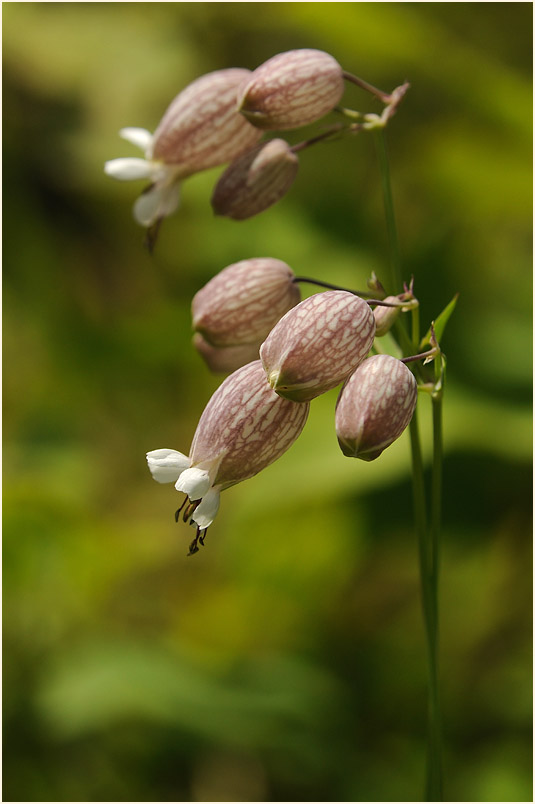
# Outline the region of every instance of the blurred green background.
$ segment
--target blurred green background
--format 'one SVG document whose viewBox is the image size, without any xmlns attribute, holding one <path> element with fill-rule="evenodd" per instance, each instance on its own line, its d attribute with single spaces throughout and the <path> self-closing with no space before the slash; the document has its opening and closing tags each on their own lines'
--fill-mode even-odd
<svg viewBox="0 0 535 804">
<path fill-rule="evenodd" d="M 411 801 L 422 797 L 425 756 L 426 670 L 415 539 L 412 530 L 409 445 L 405 436 L 371 465 L 349 460 L 338 450 L 332 421 L 336 390 L 314 401 L 305 431 L 287 455 L 253 479 L 228 491 L 200 554 L 186 558 L 191 531 L 172 520 L 178 497 L 172 488 L 152 482 L 143 453 L 163 446 L 187 451 L 197 419 L 220 379 L 210 375 L 190 346 L 190 298 L 216 272 L 239 259 L 266 255 L 286 260 L 296 272 L 355 287 L 387 270 L 388 252 L 375 144 L 370 133 L 303 152 L 298 180 L 286 198 L 262 215 L 241 223 L 214 218 L 208 201 L 220 169 L 199 174 L 184 183 L 182 209 L 164 224 L 153 258 L 145 251 L 130 209 L 143 184 L 114 182 L 102 173 L 105 159 L 139 154 L 116 134 L 125 125 L 154 129 L 169 101 L 202 73 L 230 66 L 253 68 L 277 52 L 302 46 L 327 50 L 348 70 L 387 90 L 407 79 L 413 85 L 387 131 L 404 274 L 414 274 L 425 326 L 458 291 L 461 297 L 442 344 L 448 358 L 442 583 L 441 675 L 445 725 L 445 794 L 448 801 L 531 801 L 531 340 L 531 94 L 532 8 L 530 3 L 66 3 L 3 3 L 4 111 L 4 800 L 270 801 Z M 372 97 L 349 85 L 343 103 L 362 111 L 380 111 Z M 429 456 L 430 431 L 427 399 L 420 400 L 422 436 Z M 308 135 L 308 129 L 288 135 L 293 143 Z"/>
</svg>

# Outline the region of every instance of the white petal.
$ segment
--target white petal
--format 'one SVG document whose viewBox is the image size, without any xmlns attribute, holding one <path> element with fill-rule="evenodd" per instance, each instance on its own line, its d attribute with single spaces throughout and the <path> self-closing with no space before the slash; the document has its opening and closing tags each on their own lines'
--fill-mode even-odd
<svg viewBox="0 0 535 804">
<path fill-rule="evenodd" d="M 133 158 L 120 158 L 107 161 L 104 167 L 104 172 L 108 175 L 116 179 L 125 181 L 151 178 L 154 173 L 154 165 L 150 162 L 144 159 L 131 157 Z"/>
<path fill-rule="evenodd" d="M 179 190 L 177 185 L 173 185 L 169 187 L 155 186 L 140 196 L 134 204 L 134 216 L 137 222 L 144 226 L 149 226 L 156 222 L 158 218 L 165 217 L 173 212 L 178 207 L 179 201 Z"/>
<path fill-rule="evenodd" d="M 175 183 L 163 189 L 162 194 L 162 199 L 161 214 L 164 216 L 168 216 L 175 212 L 179 205 L 180 201 L 180 189 L 178 183 Z"/>
<path fill-rule="evenodd" d="M 136 201 L 133 208 L 134 217 L 138 223 L 144 226 L 151 226 L 158 218 L 162 192 L 161 188 L 153 187 L 148 191 L 143 193 Z"/>
<path fill-rule="evenodd" d="M 145 152 L 152 149 L 153 135 L 147 130 L 143 128 L 133 127 L 124 127 L 119 132 L 119 136 L 129 142 L 137 146 Z"/>
<path fill-rule="evenodd" d="M 202 529 L 205 529 L 209 527 L 213 521 L 219 509 L 220 499 L 220 491 L 212 487 L 204 497 L 192 516 L 193 521 Z"/>
<path fill-rule="evenodd" d="M 189 468 L 190 464 L 190 458 L 177 451 L 170 449 L 159 449 L 148 452 L 146 455 L 148 466 L 154 479 L 158 482 L 162 483 L 175 482 L 180 476 L 182 472 Z"/>
<path fill-rule="evenodd" d="M 209 473 L 205 470 L 194 467 L 187 469 L 182 473 L 175 484 L 175 488 L 179 491 L 186 493 L 191 501 L 203 498 L 210 488 L 211 482 Z"/>
</svg>

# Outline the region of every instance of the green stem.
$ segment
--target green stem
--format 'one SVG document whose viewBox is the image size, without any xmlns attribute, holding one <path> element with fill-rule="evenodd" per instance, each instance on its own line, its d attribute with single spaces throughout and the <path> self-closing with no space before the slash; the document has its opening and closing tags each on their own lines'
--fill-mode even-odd
<svg viewBox="0 0 535 804">
<path fill-rule="evenodd" d="M 419 315 L 419 307 L 417 307 L 412 310 L 412 337 L 413 347 L 416 352 L 419 347 L 420 338 Z"/>
<path fill-rule="evenodd" d="M 385 289 L 388 295 L 394 295 L 402 289 L 401 265 L 391 186 L 389 163 L 384 128 L 378 128 L 376 140 L 378 156 L 380 167 L 386 223 L 389 243 L 391 276 L 389 282 Z"/>
<path fill-rule="evenodd" d="M 442 723 L 438 674 L 439 618 L 438 594 L 439 588 L 440 556 L 440 543 L 443 448 L 442 403 L 443 386 L 437 393 L 432 394 L 433 454 L 431 488 L 431 502 L 429 582 L 430 607 L 432 615 L 430 634 L 430 722 L 429 735 L 430 757 L 427 778 L 427 799 L 442 801 L 442 768 L 441 763 Z M 439 356 L 435 361 L 435 381 L 442 384 L 441 371 L 441 361 Z"/>
<path fill-rule="evenodd" d="M 442 466 L 442 441 L 441 400 L 433 398 L 433 460 L 431 502 L 431 524 L 428 520 L 423 460 L 416 409 L 409 428 L 411 442 L 412 478 L 415 529 L 418 543 L 422 605 L 426 636 L 428 664 L 428 748 L 425 793 L 427 801 L 442 801 L 441 740 L 441 719 L 438 680 L 438 588 L 441 476 Z M 384 129 L 378 129 L 377 146 L 381 175 L 386 222 L 390 251 L 391 280 L 385 292 L 392 294 L 390 288 L 402 288 L 400 257 L 391 187 L 390 174 Z M 403 322 L 399 322 L 395 330 L 405 356 L 419 348 L 419 314 L 417 309 L 412 311 L 412 331 L 409 337 Z M 440 365 L 440 357 L 434 363 Z"/>
</svg>

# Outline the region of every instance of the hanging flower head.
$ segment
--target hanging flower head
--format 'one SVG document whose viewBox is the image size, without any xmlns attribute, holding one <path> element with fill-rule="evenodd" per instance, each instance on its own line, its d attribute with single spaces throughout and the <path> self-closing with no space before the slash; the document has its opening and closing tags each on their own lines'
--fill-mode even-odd
<svg viewBox="0 0 535 804">
<path fill-rule="evenodd" d="M 281 260 L 266 257 L 246 259 L 230 265 L 222 270 L 197 292 L 192 301 L 192 311 L 193 327 L 215 346 L 226 346 L 263 341 L 277 321 L 292 307 L 300 301 L 300 291 L 291 268 Z"/>
<path fill-rule="evenodd" d="M 158 449 L 147 453 L 147 462 L 154 479 L 161 483 L 174 482 L 177 490 L 185 493 L 186 498 L 176 514 L 177 522 L 179 517 L 196 525 L 196 536 L 190 547 L 190 554 L 196 552 L 219 508 L 220 492 L 253 476 L 280 457 L 298 437 L 307 419 L 309 406 L 284 400 L 272 391 L 266 379 L 262 365 L 259 360 L 240 368 L 227 378 L 213 395 L 200 418 L 188 457 L 172 449 Z"/>
<path fill-rule="evenodd" d="M 374 460 L 401 435 L 411 420 L 417 401 L 417 384 L 414 376 L 404 363 L 390 355 L 383 354 L 372 356 L 361 363 L 342 388 L 336 405 L 336 431 L 340 447 L 344 455 L 368 461 Z"/>
<path fill-rule="evenodd" d="M 334 108 L 340 100 L 344 91 L 344 74 L 338 62 L 329 54 L 316 49 L 298 49 L 278 54 L 259 66 L 241 88 L 238 97 L 238 102 L 241 113 L 256 126 L 265 130 L 275 130 L 294 129 L 315 121 L 322 117 Z"/>
<path fill-rule="evenodd" d="M 299 164 L 298 157 L 286 141 L 278 138 L 274 138 L 258 145 L 241 155 L 227 167 L 214 188 L 211 203 L 216 215 L 226 216 L 235 220 L 245 220 L 265 210 L 281 199 L 291 187 L 297 175 Z"/>
<path fill-rule="evenodd" d="M 228 162 L 256 143 L 262 134 L 236 110 L 236 96 L 238 88 L 251 74 L 249 70 L 233 68 L 209 73 L 195 80 L 172 101 L 153 135 L 147 130 L 139 128 L 125 128 L 120 131 L 120 136 L 142 149 L 145 158 L 124 158 L 111 160 L 105 163 L 105 174 L 120 180 L 148 179 L 150 184 L 134 205 L 134 218 L 143 226 L 149 227 L 176 210 L 179 204 L 179 181 L 196 172 Z"/>
<path fill-rule="evenodd" d="M 270 385 L 280 396 L 299 402 L 308 401 L 342 383 L 367 355 L 373 344 L 375 329 L 375 321 L 369 306 L 363 299 L 349 292 L 336 290 L 316 294 L 304 300 L 284 315 L 271 331 L 261 347 L 260 354 Z"/>
</svg>

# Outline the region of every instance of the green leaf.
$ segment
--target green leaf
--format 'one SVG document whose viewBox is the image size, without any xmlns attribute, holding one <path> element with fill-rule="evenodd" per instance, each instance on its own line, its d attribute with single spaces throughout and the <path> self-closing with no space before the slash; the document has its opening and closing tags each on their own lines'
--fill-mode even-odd
<svg viewBox="0 0 535 804">
<path fill-rule="evenodd" d="M 448 321 L 455 308 L 459 294 L 457 293 L 439 315 L 434 322 L 434 327 L 436 339 L 439 343 L 441 339 Z M 431 343 L 431 329 L 430 327 L 426 334 L 422 339 L 420 343 L 420 348 L 422 348 L 426 345 Z"/>
</svg>

